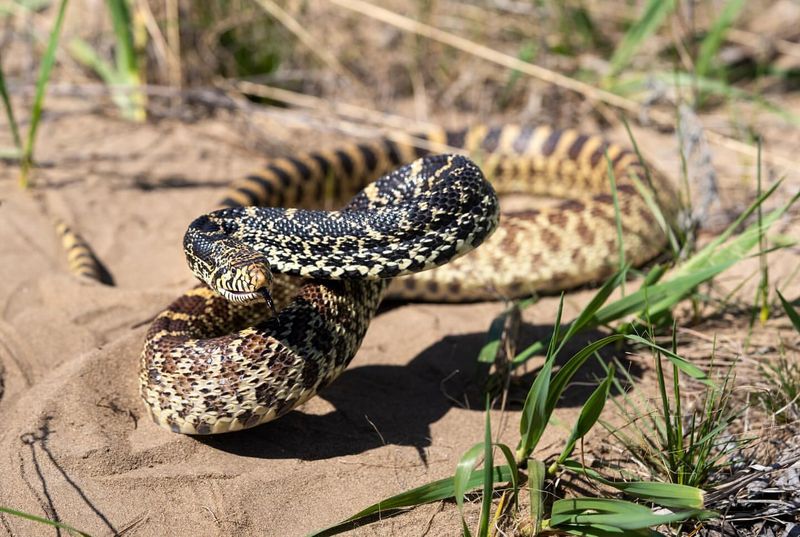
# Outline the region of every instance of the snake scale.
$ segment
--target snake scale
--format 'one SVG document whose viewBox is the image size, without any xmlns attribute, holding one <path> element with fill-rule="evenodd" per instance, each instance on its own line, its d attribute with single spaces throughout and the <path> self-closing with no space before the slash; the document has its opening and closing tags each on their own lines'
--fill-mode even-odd
<svg viewBox="0 0 800 537">
<path fill-rule="evenodd" d="M 495 128 L 480 126 L 454 131 L 433 128 L 422 136 L 384 139 L 270 160 L 261 170 L 233 184 L 221 205 L 226 209 L 199 217 L 187 231 L 187 259 L 201 278 L 222 288 L 229 301 L 203 284 L 183 294 L 156 317 L 148 331 L 140 368 L 140 392 L 154 422 L 173 431 L 190 434 L 213 434 L 248 428 L 284 415 L 334 380 L 347 367 L 360 345 L 368 325 L 384 295 L 410 299 L 453 301 L 511 298 L 572 287 L 604 278 L 618 267 L 617 215 L 609 188 L 609 168 L 613 168 L 626 260 L 639 265 L 661 252 L 667 237 L 645 198 L 651 195 L 667 218 L 675 217 L 677 200 L 668 183 L 656 174 L 647 183 L 644 167 L 635 153 L 595 136 L 544 126 L 506 126 Z M 566 198 L 559 203 L 503 215 L 497 230 L 481 247 L 438 268 L 394 280 L 390 277 L 435 266 L 462 252 L 451 246 L 456 243 L 480 244 L 488 230 L 476 232 L 466 224 L 493 225 L 491 194 L 476 183 L 463 190 L 446 185 L 444 198 L 462 197 L 466 207 L 482 207 L 465 219 L 430 226 L 431 236 L 397 246 L 397 259 L 386 259 L 393 252 L 370 247 L 388 244 L 377 220 L 349 218 L 363 210 L 379 210 L 402 229 L 409 230 L 438 219 L 438 211 L 451 212 L 454 202 L 433 210 L 416 199 L 418 182 L 429 183 L 438 172 L 469 169 L 467 176 L 481 175 L 466 158 L 449 156 L 416 160 L 431 152 L 419 146 L 456 148 L 473 156 L 498 193 L 521 193 Z M 354 197 L 341 212 L 330 213 L 340 224 L 323 223 L 293 209 L 270 209 L 265 221 L 250 206 L 283 207 L 318 207 L 328 200 Z M 273 267 L 290 273 L 272 275 L 257 268 L 264 243 L 275 240 L 289 249 L 268 260 Z M 254 298 L 271 284 L 277 314 Z M 304 229 L 317 233 L 319 225 L 334 234 L 328 239 L 303 240 Z M 226 242 L 231 237 L 243 238 L 257 247 L 243 250 Z M 314 264 L 308 257 L 333 251 L 333 256 Z M 237 277 L 223 276 L 220 267 L 228 262 Z M 407 187 L 397 186 L 400 178 L 420 178 Z M 444 239 L 444 251 L 433 251 L 435 238 Z M 355 232 L 356 249 L 344 250 Z M 389 194 L 380 184 L 395 184 Z M 288 239 L 276 238 L 278 232 L 288 232 Z M 312 279 L 328 275 L 345 279 Z M 386 173 L 376 186 L 367 185 Z M 207 244 L 206 234 L 217 239 Z"/>
</svg>

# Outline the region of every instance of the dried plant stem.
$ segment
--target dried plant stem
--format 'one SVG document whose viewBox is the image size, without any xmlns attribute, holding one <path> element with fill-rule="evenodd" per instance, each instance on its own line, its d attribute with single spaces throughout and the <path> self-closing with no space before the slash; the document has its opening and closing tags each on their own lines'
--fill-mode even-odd
<svg viewBox="0 0 800 537">
<path fill-rule="evenodd" d="M 580 94 L 588 99 L 605 103 L 612 106 L 638 115 L 643 107 L 637 102 L 553 71 L 473 42 L 467 39 L 412 19 L 362 0 L 328 0 L 332 3 L 360 14 L 376 19 L 405 31 L 431 39 L 499 65 L 515 70 L 546 82 Z M 755 158 L 757 151 L 755 147 L 714 131 L 706 130 L 706 136 L 710 142 L 742 154 Z M 663 111 L 650 109 L 647 114 L 650 120 L 659 125 L 671 128 L 675 126 L 673 115 Z M 797 169 L 798 164 L 787 158 L 778 155 L 762 152 L 762 162 Z"/>
<path fill-rule="evenodd" d="M 168 46 L 147 0 L 137 0 L 135 6 L 153 43 L 153 51 L 157 62 L 160 68 L 165 69 L 171 60 L 168 57 Z"/>
<path fill-rule="evenodd" d="M 638 113 L 640 108 L 638 103 L 553 71 L 473 42 L 467 39 L 439 29 L 361 0 L 328 0 L 331 2 L 345 8 L 381 21 L 408 32 L 434 40 L 497 64 L 516 70 L 543 81 L 581 94 L 590 99 L 603 102 L 631 112 Z"/>
<path fill-rule="evenodd" d="M 179 88 L 182 86 L 181 45 L 180 38 L 179 15 L 179 8 L 177 0 L 166 0 L 167 25 L 166 23 L 167 37 L 169 45 L 169 76 L 171 84 Z"/>
</svg>

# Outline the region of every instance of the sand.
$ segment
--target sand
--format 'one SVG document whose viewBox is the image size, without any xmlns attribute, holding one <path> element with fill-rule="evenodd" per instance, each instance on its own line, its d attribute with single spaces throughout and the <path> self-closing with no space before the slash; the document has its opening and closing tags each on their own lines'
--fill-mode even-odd
<svg viewBox="0 0 800 537">
<path fill-rule="evenodd" d="M 148 320 L 193 282 L 180 247 L 187 222 L 214 205 L 225 185 L 257 163 L 260 152 L 244 145 L 241 124 L 226 117 L 187 123 L 169 120 L 139 126 L 90 113 L 71 103 L 65 113 L 48 117 L 42 133 L 35 190 L 22 193 L 14 183 L 16 167 L 3 165 L 0 174 L 0 505 L 62 521 L 95 535 L 299 535 L 335 523 L 377 500 L 452 474 L 461 454 L 482 438 L 484 414 L 463 396 L 472 389 L 473 363 L 491 321 L 504 307 L 496 303 L 456 305 L 404 304 L 388 306 L 372 323 L 361 349 L 347 371 L 324 392 L 284 418 L 249 431 L 212 438 L 186 437 L 160 429 L 148 420 L 138 396 L 137 367 Z M 61 217 L 81 230 L 115 278 L 115 287 L 81 281 L 68 274 L 52 221 Z M 459 527 L 456 506 L 436 503 L 353 531 L 353 535 L 455 535 Z M 560 425 L 542 441 L 541 456 L 553 453 L 589 387 L 573 389 L 556 414 Z M 527 343 L 551 331 L 555 299 L 549 298 L 525 312 L 522 340 Z M 0 527 L 10 535 L 52 535 L 56 530 L 13 517 L 0 516 Z M 511 446 L 517 443 L 518 410 L 492 413 L 498 435 Z M 308 140 L 287 129 L 275 130 L 270 155 L 289 151 Z M 564 317 L 571 318 L 592 294 L 588 290 L 569 295 Z"/>
</svg>

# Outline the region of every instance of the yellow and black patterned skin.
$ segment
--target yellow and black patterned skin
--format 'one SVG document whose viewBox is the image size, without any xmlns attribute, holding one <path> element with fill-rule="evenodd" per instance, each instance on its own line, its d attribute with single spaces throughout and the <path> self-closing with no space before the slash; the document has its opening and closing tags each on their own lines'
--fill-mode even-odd
<svg viewBox="0 0 800 537">
<path fill-rule="evenodd" d="M 178 432 L 198 434 L 225 432 L 253 426 L 280 416 L 299 405 L 339 375 L 354 356 L 392 276 L 437 266 L 480 245 L 496 228 L 500 214 L 496 193 L 475 164 L 461 155 L 428 156 L 396 170 L 364 188 L 339 212 L 242 208 L 225 209 L 201 216 L 190 225 L 184 243 L 186 255 L 197 276 L 215 290 L 203 286 L 182 297 L 156 319 L 147 334 L 140 379 L 143 396 L 156 422 Z M 284 308 L 264 321 L 258 318 L 271 311 L 261 302 L 254 302 L 270 278 L 271 268 L 287 275 L 321 278 L 311 280 Z"/>
<path fill-rule="evenodd" d="M 258 298 L 272 285 L 272 272 L 312 279 L 386 279 L 436 268 L 476 247 L 495 229 L 499 216 L 499 205 L 495 192 L 478 167 L 463 155 L 431 155 L 396 169 L 363 188 L 342 211 L 332 211 L 269 207 L 240 207 L 224 209 L 199 217 L 191 223 L 184 239 L 184 250 L 190 267 L 197 277 L 228 300 L 245 301 Z"/>
<path fill-rule="evenodd" d="M 105 277 L 103 268 L 98 261 L 91 248 L 81 235 L 64 222 L 59 220 L 56 223 L 56 231 L 61 240 L 62 246 L 66 252 L 69 271 L 79 277 L 100 282 L 104 281 Z"/>
<path fill-rule="evenodd" d="M 458 131 L 432 130 L 424 136 L 428 145 L 461 148 L 475 160 L 499 193 L 518 192 L 567 198 L 559 204 L 503 215 L 498 229 L 479 248 L 440 267 L 397 279 L 304 280 L 275 273 L 272 294 L 279 311 L 275 317 L 263 302 L 231 302 L 203 285 L 187 292 L 157 317 L 147 333 L 140 373 L 141 394 L 155 422 L 174 431 L 191 434 L 209 434 L 239 430 L 275 419 L 301 404 L 338 376 L 356 353 L 368 325 L 388 287 L 392 295 L 406 298 L 445 301 L 509 298 L 566 288 L 602 279 L 618 268 L 617 219 L 608 179 L 609 160 L 614 173 L 626 260 L 639 265 L 661 252 L 667 237 L 631 179 L 636 178 L 657 201 L 667 219 L 674 216 L 678 208 L 674 192 L 658 175 L 650 186 L 636 154 L 596 137 L 542 127 L 505 126 L 497 129 L 480 126 Z M 226 208 L 252 205 L 318 207 L 328 199 L 349 199 L 376 178 L 429 153 L 408 140 L 389 139 L 270 160 L 264 168 L 233 185 L 222 203 Z M 259 287 L 269 278 L 249 266 L 239 278 Z M 295 238 L 296 252 L 314 249 Z M 232 214 L 248 219 L 248 209 L 235 209 Z M 300 268 L 295 274 L 313 274 L 316 269 Z M 446 242 L 454 237 L 443 234 L 440 239 Z M 418 206 L 417 219 L 425 212 Z"/>
</svg>

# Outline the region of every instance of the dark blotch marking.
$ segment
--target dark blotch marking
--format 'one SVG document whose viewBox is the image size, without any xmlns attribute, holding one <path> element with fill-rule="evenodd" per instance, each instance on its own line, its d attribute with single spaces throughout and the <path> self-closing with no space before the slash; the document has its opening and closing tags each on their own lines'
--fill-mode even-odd
<svg viewBox="0 0 800 537">
<path fill-rule="evenodd" d="M 318 363 L 314 360 L 306 359 L 303 363 L 302 373 L 300 381 L 303 388 L 308 389 L 313 388 L 317 381 L 317 378 L 320 372 Z M 331 344 L 326 345 L 330 350 Z M 330 339 L 329 334 L 327 339 Z"/>
<path fill-rule="evenodd" d="M 579 135 L 570 147 L 568 151 L 568 156 L 573 160 L 577 160 L 580 154 L 583 147 L 589 138 L 588 136 L 584 135 Z"/>
<path fill-rule="evenodd" d="M 259 422 L 262 417 L 258 415 L 251 413 L 250 412 L 246 420 L 243 420 L 244 426 L 244 428 L 248 428 L 254 426 Z"/>
<path fill-rule="evenodd" d="M 517 211 L 512 212 L 514 213 L 509 213 L 508 216 L 514 216 L 515 218 L 526 219 L 535 219 L 541 212 L 540 210 L 533 208 L 528 208 Z"/>
<path fill-rule="evenodd" d="M 591 229 L 585 222 L 581 220 L 578 224 L 576 231 L 583 243 L 588 245 L 593 243 L 595 234 Z"/>
<path fill-rule="evenodd" d="M 541 150 L 542 155 L 547 156 L 551 156 L 555 150 L 562 135 L 562 132 L 558 130 L 554 130 L 550 135 L 544 143 Z"/>
<path fill-rule="evenodd" d="M 386 154 L 389 160 L 393 165 L 397 165 L 401 164 L 402 158 L 398 146 L 394 141 L 387 138 L 382 141 Z"/>
<path fill-rule="evenodd" d="M 600 163 L 601 159 L 604 159 L 605 153 L 609 145 L 603 142 L 592 154 L 590 158 L 590 163 L 592 167 L 596 167 Z"/>
<path fill-rule="evenodd" d="M 446 144 L 451 147 L 459 148 L 463 148 L 465 144 L 468 129 L 465 128 L 463 129 L 447 131 L 446 134 Z"/>
<path fill-rule="evenodd" d="M 365 164 L 365 171 L 370 174 L 376 170 L 378 160 L 373 149 L 367 146 L 363 145 L 358 145 L 357 148 L 360 152 L 363 157 Z"/>
<path fill-rule="evenodd" d="M 616 166 L 620 160 L 630 155 L 630 151 L 628 150 L 623 150 L 612 160 L 612 164 L 616 167 Z"/>
<path fill-rule="evenodd" d="M 313 152 L 310 156 L 318 165 L 320 169 L 320 172 L 323 178 L 327 177 L 329 173 L 330 174 L 333 167 L 331 162 L 328 159 L 321 155 Z"/>
<path fill-rule="evenodd" d="M 203 423 L 198 424 L 196 427 L 197 434 L 201 434 L 203 435 L 212 433 L 211 432 L 211 428 L 208 424 L 203 422 Z"/>
<path fill-rule="evenodd" d="M 560 251 L 561 245 L 559 238 L 556 234 L 551 231 L 547 229 L 542 229 L 540 233 L 543 241 L 549 246 L 551 250 L 555 252 Z"/>
<path fill-rule="evenodd" d="M 618 183 L 617 188 L 618 192 L 621 193 L 631 195 L 636 195 L 637 191 L 634 185 L 627 183 L 619 184 Z"/>
<path fill-rule="evenodd" d="M 259 204 L 259 196 L 254 192 L 248 188 L 243 186 L 238 186 L 240 187 L 235 187 L 235 191 L 245 196 L 248 200 L 247 205 L 255 205 Z M 226 197 L 222 202 L 221 205 L 227 207 L 238 207 L 242 204 L 235 200 L 230 197 Z"/>
<path fill-rule="evenodd" d="M 290 174 L 284 170 L 275 165 L 271 164 L 267 166 L 267 169 L 276 175 L 284 188 L 288 187 L 293 182 Z"/>
<path fill-rule="evenodd" d="M 487 133 L 481 143 L 481 149 L 489 153 L 492 153 L 496 151 L 499 144 L 500 139 L 503 129 L 499 127 L 494 127 L 489 129 Z"/>
<path fill-rule="evenodd" d="M 638 211 L 640 219 L 644 222 L 649 226 L 655 225 L 655 218 L 653 214 L 649 209 L 644 207 L 640 207 Z"/>
<path fill-rule="evenodd" d="M 312 171 L 305 163 L 300 160 L 293 157 L 288 157 L 287 160 L 294 167 L 296 171 L 296 175 L 302 178 L 303 181 L 309 181 L 312 177 Z"/>
<path fill-rule="evenodd" d="M 559 209 L 565 212 L 579 212 L 585 210 L 585 204 L 578 200 L 567 200 L 559 205 Z"/>
<path fill-rule="evenodd" d="M 247 180 L 257 183 L 264 190 L 264 197 L 257 196 L 256 201 L 249 203 L 253 205 L 271 204 L 278 206 L 282 204 L 283 198 L 283 192 L 277 189 L 277 192 L 273 182 L 262 176 L 254 174 L 247 176 Z"/>
<path fill-rule="evenodd" d="M 439 290 L 439 287 L 437 283 L 433 281 L 430 281 L 426 282 L 426 287 L 428 291 L 432 294 L 438 294 Z"/>
<path fill-rule="evenodd" d="M 348 177 L 352 176 L 354 169 L 354 164 L 352 159 L 345 151 L 341 150 L 336 150 L 335 153 L 336 157 L 338 158 L 342 168 Z"/>
<path fill-rule="evenodd" d="M 550 224 L 560 227 L 562 227 L 567 223 L 567 218 L 563 211 L 552 211 L 547 214 L 547 217 Z"/>
<path fill-rule="evenodd" d="M 594 196 L 593 200 L 600 204 L 613 204 L 613 197 L 612 195 L 607 193 L 602 193 L 604 194 L 599 194 L 595 196 Z"/>
</svg>

